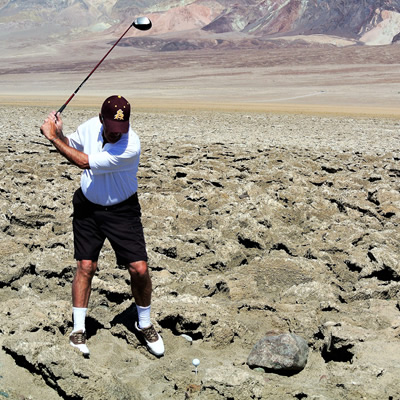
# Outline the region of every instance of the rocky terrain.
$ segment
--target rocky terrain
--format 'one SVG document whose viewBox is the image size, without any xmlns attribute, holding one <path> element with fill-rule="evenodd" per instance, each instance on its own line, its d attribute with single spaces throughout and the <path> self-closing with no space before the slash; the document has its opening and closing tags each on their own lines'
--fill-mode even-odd
<svg viewBox="0 0 400 400">
<path fill-rule="evenodd" d="M 139 181 L 143 218 L 154 288 L 153 317 L 166 343 L 166 355 L 158 360 L 147 352 L 133 332 L 134 313 L 127 272 L 116 266 L 112 249 L 107 245 L 103 250 L 93 286 L 88 322 L 90 358 L 85 359 L 67 344 L 71 325 L 70 287 L 75 268 L 71 228 L 71 197 L 79 182 L 80 171 L 63 160 L 38 133 L 48 107 L 0 107 L 1 167 L 0 206 L 2 275 L 0 282 L 0 397 L 18 399 L 248 399 L 400 399 L 400 308 L 399 221 L 400 216 L 399 119 L 254 112 L 170 111 L 136 111 L 131 120 L 143 143 Z M 247 367 L 246 360 L 254 345 L 269 332 L 297 334 L 307 342 L 310 350 L 305 369 L 295 374 L 280 374 Z M 70 109 L 64 114 L 65 132 L 71 132 L 78 124 L 97 113 L 96 109 Z M 191 362 L 194 357 L 200 359 L 197 376 Z"/>
</svg>

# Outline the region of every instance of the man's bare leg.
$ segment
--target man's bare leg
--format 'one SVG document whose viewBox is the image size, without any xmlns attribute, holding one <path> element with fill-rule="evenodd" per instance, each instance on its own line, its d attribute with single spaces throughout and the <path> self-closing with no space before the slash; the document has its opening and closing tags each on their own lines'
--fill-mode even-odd
<svg viewBox="0 0 400 400">
<path fill-rule="evenodd" d="M 74 279 L 72 285 L 72 298 L 73 306 L 81 308 L 87 308 L 88 306 L 91 290 L 91 283 L 97 268 L 97 261 L 85 260 L 78 260 L 77 263 L 77 268 Z"/>
<path fill-rule="evenodd" d="M 152 284 L 148 268 L 147 262 L 143 261 L 136 261 L 138 262 L 133 262 L 128 265 L 128 269 L 130 274 L 131 280 L 131 286 L 132 294 L 135 300 L 136 305 L 143 307 L 147 307 L 151 305 Z"/>
<path fill-rule="evenodd" d="M 152 284 L 147 263 L 148 262 L 142 261 L 133 262 L 128 265 L 128 269 L 130 274 L 132 294 L 135 300 L 139 319 L 139 326 L 135 326 L 143 336 L 150 352 L 159 357 L 164 354 L 164 344 L 162 338 L 156 331 L 150 320 L 152 286 Z"/>
<path fill-rule="evenodd" d="M 92 280 L 97 268 L 97 262 L 89 260 L 79 260 L 77 263 L 77 267 L 72 286 L 73 317 L 74 323 L 74 328 L 70 336 L 70 344 L 74 347 L 78 348 L 84 355 L 88 356 L 90 352 L 86 344 L 86 336 L 85 321 L 91 290 L 91 286 Z"/>
</svg>

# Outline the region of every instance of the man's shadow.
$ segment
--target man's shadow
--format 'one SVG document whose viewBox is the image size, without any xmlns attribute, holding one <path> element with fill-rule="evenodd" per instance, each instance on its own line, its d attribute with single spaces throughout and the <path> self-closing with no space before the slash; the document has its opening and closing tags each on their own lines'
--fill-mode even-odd
<svg viewBox="0 0 400 400">
<path fill-rule="evenodd" d="M 111 328 L 119 324 L 125 327 L 128 332 L 134 334 L 137 339 L 142 345 L 146 347 L 146 343 L 142 335 L 135 329 L 135 324 L 138 320 L 138 316 L 135 302 L 133 303 L 119 314 L 115 316 L 113 320 L 110 322 Z M 87 339 L 96 335 L 99 330 L 107 328 L 96 319 L 88 315 L 85 322 L 86 333 Z M 128 341 L 128 337 L 124 335 L 117 335 L 123 338 Z"/>
<path fill-rule="evenodd" d="M 119 314 L 115 316 L 113 320 L 110 322 L 111 328 L 119 324 L 125 327 L 128 332 L 134 334 L 139 343 L 145 347 L 147 347 L 145 340 L 142 334 L 139 333 L 135 327 L 135 323 L 138 323 L 138 315 L 136 305 L 137 304 L 133 303 Z M 123 338 L 128 341 L 128 337 Z"/>
<path fill-rule="evenodd" d="M 131 332 L 135 334 L 136 333 L 135 324 L 138 320 L 138 316 L 135 302 L 130 305 L 124 311 L 114 317 L 114 318 L 110 323 L 112 327 L 117 325 L 118 324 L 124 325 L 126 329 Z"/>
</svg>

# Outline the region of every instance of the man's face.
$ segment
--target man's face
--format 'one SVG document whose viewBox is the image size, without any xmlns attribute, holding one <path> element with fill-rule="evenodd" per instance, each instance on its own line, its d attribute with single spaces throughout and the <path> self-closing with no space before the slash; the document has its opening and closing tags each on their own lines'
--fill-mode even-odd
<svg viewBox="0 0 400 400">
<path fill-rule="evenodd" d="M 115 143 L 119 141 L 122 135 L 122 133 L 118 132 L 109 132 L 106 127 L 106 126 L 103 121 L 101 114 L 100 115 L 99 114 L 100 120 L 103 125 L 103 136 L 109 144 L 110 143 Z"/>
<path fill-rule="evenodd" d="M 107 131 L 104 125 L 103 125 L 104 127 L 103 134 L 108 143 L 115 143 L 119 141 L 122 135 L 122 133 L 110 132 Z"/>
</svg>

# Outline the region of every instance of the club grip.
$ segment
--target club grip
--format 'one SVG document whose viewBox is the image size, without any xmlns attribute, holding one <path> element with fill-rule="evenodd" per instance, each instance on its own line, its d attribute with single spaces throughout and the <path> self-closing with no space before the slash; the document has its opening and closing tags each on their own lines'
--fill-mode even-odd
<svg viewBox="0 0 400 400">
<path fill-rule="evenodd" d="M 67 104 L 65 104 L 61 106 L 57 112 L 58 113 L 60 113 L 60 115 L 65 108 Z"/>
</svg>

